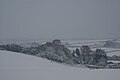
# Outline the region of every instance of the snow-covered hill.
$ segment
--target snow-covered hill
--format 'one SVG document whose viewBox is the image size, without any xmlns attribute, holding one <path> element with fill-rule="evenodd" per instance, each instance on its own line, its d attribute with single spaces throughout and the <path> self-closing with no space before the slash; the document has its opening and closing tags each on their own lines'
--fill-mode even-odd
<svg viewBox="0 0 120 80">
<path fill-rule="evenodd" d="M 101 70 L 103 69 L 97 70 L 92 70 L 85 68 L 81 68 L 71 67 L 56 63 L 52 62 L 52 63 L 48 60 L 38 57 L 27 55 L 26 55 L 19 53 L 12 52 L 6 51 L 2 51 L 1 49 L 0 54 L 0 80 L 119 80 L 120 78 L 119 73 L 120 75 L 120 70 L 106 70 L 108 69 Z"/>
</svg>

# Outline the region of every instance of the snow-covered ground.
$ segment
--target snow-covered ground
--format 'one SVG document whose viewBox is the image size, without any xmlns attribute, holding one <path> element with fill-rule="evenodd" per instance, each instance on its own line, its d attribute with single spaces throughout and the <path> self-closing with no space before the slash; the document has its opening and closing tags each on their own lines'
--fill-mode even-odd
<svg viewBox="0 0 120 80">
<path fill-rule="evenodd" d="M 120 48 L 99 48 L 105 50 L 106 53 L 107 51 L 107 55 L 110 56 L 117 55 L 115 56 L 120 56 Z M 97 49 L 92 49 L 94 51 Z"/>
<path fill-rule="evenodd" d="M 112 56 L 115 55 L 120 56 L 120 48 L 106 48 L 102 47 L 104 48 L 99 48 L 105 50 L 105 53 L 106 51 L 108 56 Z M 94 49 L 96 48 L 92 49 L 94 51 L 97 49 Z"/>
<path fill-rule="evenodd" d="M 111 70 L 107 69 L 101 70 L 103 69 L 97 70 L 92 70 L 85 68 L 83 68 L 71 67 L 56 63 L 52 62 L 52 63 L 48 60 L 38 57 L 27 55 L 19 53 L 12 52 L 8 51 L 2 51 L 1 49 L 0 54 L 0 80 L 120 80 L 120 75 L 119 77 L 120 71 L 120 70 Z"/>
<path fill-rule="evenodd" d="M 116 61 L 110 60 L 107 62 L 119 63 L 120 63 L 120 61 Z"/>
<path fill-rule="evenodd" d="M 76 49 L 76 48 L 80 49 L 80 46 L 85 45 L 86 45 L 90 46 L 93 51 L 95 51 L 97 48 L 105 50 L 105 53 L 106 51 L 108 56 L 112 56 L 115 55 L 120 56 L 120 48 L 111 48 L 103 47 L 103 46 L 105 42 L 105 41 L 109 40 L 113 40 L 111 39 L 105 39 L 103 40 L 68 40 L 64 41 L 65 44 L 65 42 L 69 43 L 68 48 L 72 51 Z M 96 47 L 96 48 L 95 49 L 95 47 Z M 113 52 L 112 53 L 112 51 L 113 51 Z"/>
<path fill-rule="evenodd" d="M 120 51 L 115 51 L 117 52 L 112 52 L 106 54 L 109 56 L 114 56 L 112 55 L 120 56 Z"/>
<path fill-rule="evenodd" d="M 107 40 L 66 40 L 62 42 L 66 43 L 64 42 L 66 42 L 70 45 L 66 46 L 71 50 L 74 50 L 76 48 L 80 48 L 80 46 L 85 45 L 89 45 L 91 48 L 96 47 L 100 47 L 104 45 L 104 42 Z"/>
</svg>

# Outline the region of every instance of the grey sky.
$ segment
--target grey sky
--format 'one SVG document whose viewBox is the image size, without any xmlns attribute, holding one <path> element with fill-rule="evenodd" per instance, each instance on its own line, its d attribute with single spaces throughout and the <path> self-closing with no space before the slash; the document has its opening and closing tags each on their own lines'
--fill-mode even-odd
<svg viewBox="0 0 120 80">
<path fill-rule="evenodd" d="M 0 0 L 0 39 L 28 39 L 55 38 L 120 38 L 120 0 Z"/>
</svg>

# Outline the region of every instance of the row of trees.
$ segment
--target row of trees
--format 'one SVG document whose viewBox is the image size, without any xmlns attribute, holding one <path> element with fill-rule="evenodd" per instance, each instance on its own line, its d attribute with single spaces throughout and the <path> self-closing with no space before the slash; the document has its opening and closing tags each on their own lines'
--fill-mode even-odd
<svg viewBox="0 0 120 80">
<path fill-rule="evenodd" d="M 96 64 L 101 63 L 105 64 L 107 61 L 107 56 L 104 50 L 100 49 L 96 49 L 96 51 L 92 51 L 89 46 L 82 46 L 80 49 L 76 48 L 77 49 L 73 51 L 73 54 L 75 58 L 75 62 L 77 63 L 90 64 Z"/>
<path fill-rule="evenodd" d="M 13 44 L 8 44 L 4 45 L 0 45 L 1 49 L 9 51 L 17 52 L 21 52 L 21 51 L 23 47 L 19 45 Z"/>
</svg>

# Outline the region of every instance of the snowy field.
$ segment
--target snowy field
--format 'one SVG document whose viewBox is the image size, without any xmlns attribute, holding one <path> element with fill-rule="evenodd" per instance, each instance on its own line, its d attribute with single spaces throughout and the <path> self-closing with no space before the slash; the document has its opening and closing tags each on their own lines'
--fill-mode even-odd
<svg viewBox="0 0 120 80">
<path fill-rule="evenodd" d="M 62 42 L 65 42 L 63 43 L 67 42 L 69 44 L 68 47 L 70 50 L 74 50 L 76 48 L 80 48 L 80 46 L 85 45 L 89 45 L 91 47 L 98 47 L 98 48 L 104 45 L 104 42 L 107 40 L 66 40 Z"/>
<path fill-rule="evenodd" d="M 107 55 L 110 56 L 111 56 L 115 55 L 120 56 L 120 48 L 99 48 L 105 50 L 106 53 L 107 51 Z M 91 50 L 96 50 L 94 49 L 93 49 Z"/>
<path fill-rule="evenodd" d="M 107 53 L 108 56 L 112 56 L 115 55 L 120 56 L 120 51 L 115 52 Z"/>
<path fill-rule="evenodd" d="M 120 63 L 120 61 L 116 61 L 110 60 L 107 62 L 119 63 Z"/>
<path fill-rule="evenodd" d="M 109 48 L 103 47 L 105 41 L 110 40 L 112 39 L 106 39 L 104 40 L 68 40 L 64 41 L 65 44 L 65 42 L 69 43 L 69 44 L 68 48 L 72 51 L 76 49 L 76 48 L 80 49 L 80 46 L 85 45 L 87 45 L 91 47 L 91 50 L 95 51 L 97 48 L 101 49 L 105 50 L 105 52 L 109 52 L 107 54 L 108 56 L 112 56 L 115 55 L 120 56 L 120 48 Z M 96 47 L 96 48 L 92 48 L 95 47 Z M 117 42 L 119 42 L 118 40 Z M 69 48 L 69 46 L 70 46 L 70 47 Z M 72 47 L 71 48 L 71 46 L 72 46 Z M 112 53 L 112 51 L 113 51 L 113 52 Z"/>
<path fill-rule="evenodd" d="M 101 70 L 103 69 L 97 70 L 92 70 L 85 68 L 81 68 L 71 67 L 56 63 L 52 62 L 52 63 L 48 60 L 38 57 L 27 55 L 26 55 L 19 53 L 12 52 L 6 51 L 2 51 L 1 49 L 0 54 L 0 80 L 120 80 L 120 75 L 119 77 L 120 71 L 120 70 L 113 70 L 109 69 Z"/>
</svg>

